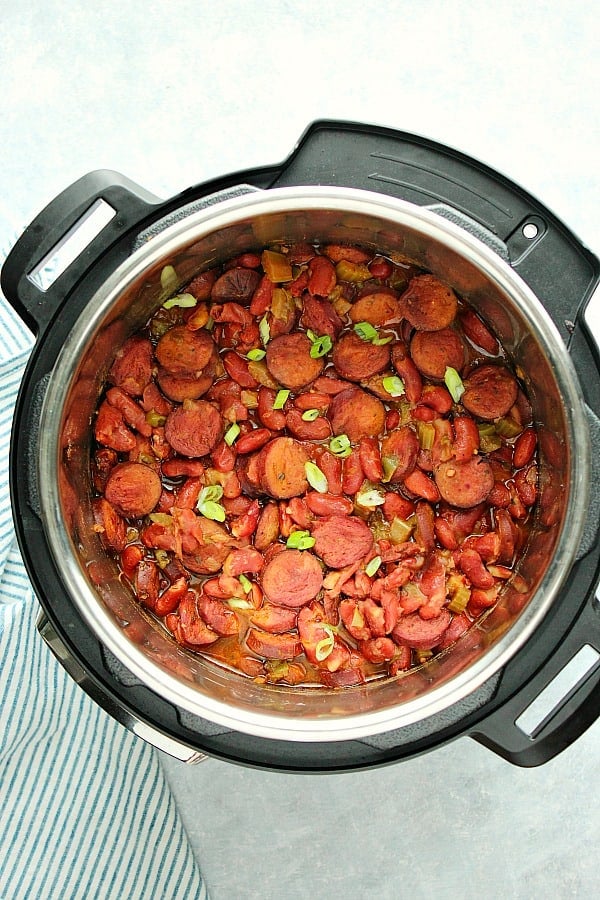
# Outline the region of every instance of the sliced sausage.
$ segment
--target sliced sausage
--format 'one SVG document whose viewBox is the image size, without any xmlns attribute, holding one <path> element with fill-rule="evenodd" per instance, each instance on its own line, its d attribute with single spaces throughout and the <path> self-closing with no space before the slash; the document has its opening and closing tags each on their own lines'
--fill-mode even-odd
<svg viewBox="0 0 600 900">
<path fill-rule="evenodd" d="M 147 515 L 155 508 L 160 498 L 162 487 L 158 474 L 151 468 L 141 463 L 133 462 L 124 462 L 114 467 L 111 471 L 106 484 L 105 493 L 105 499 L 123 516 L 137 518 Z"/>
<path fill-rule="evenodd" d="M 385 436 L 381 443 L 381 457 L 387 461 L 386 468 L 391 469 L 392 463 L 395 467 L 388 477 L 391 482 L 401 482 L 415 467 L 419 451 L 419 443 L 417 434 L 407 425 L 396 429 Z"/>
<path fill-rule="evenodd" d="M 453 321 L 458 311 L 458 300 L 452 289 L 434 276 L 429 274 L 415 276 L 410 280 L 407 290 L 401 295 L 400 302 L 404 305 L 406 318 L 418 331 L 436 331 L 448 327 Z"/>
<path fill-rule="evenodd" d="M 357 442 L 362 438 L 376 436 L 383 431 L 385 420 L 385 408 L 378 398 L 357 387 L 351 387 L 333 397 L 327 414 L 335 435 L 346 434 L 352 443 Z"/>
<path fill-rule="evenodd" d="M 443 499 L 451 505 L 460 508 L 472 508 L 483 502 L 487 497 L 494 485 L 494 476 L 492 467 L 488 461 L 480 457 L 472 457 L 471 459 L 461 462 L 451 459 L 437 466 L 434 473 L 435 482 Z"/>
<path fill-rule="evenodd" d="M 361 381 L 379 373 L 388 367 L 390 359 L 390 344 L 376 345 L 362 339 L 354 332 L 343 335 L 333 348 L 332 359 L 335 367 L 340 376 L 351 381 Z"/>
<path fill-rule="evenodd" d="M 108 374 L 108 381 L 122 389 L 132 396 L 141 396 L 146 386 L 151 382 L 153 363 L 153 350 L 151 342 L 145 338 L 135 336 L 128 339 L 118 352 Z"/>
<path fill-rule="evenodd" d="M 364 521 L 354 516 L 336 515 L 314 521 L 312 528 L 312 535 L 315 539 L 315 551 L 329 567 L 337 569 L 357 562 L 367 555 L 372 548 L 374 540 L 371 530 Z"/>
<path fill-rule="evenodd" d="M 263 630 L 273 634 L 277 634 L 286 632 L 296 627 L 297 609 L 274 605 L 266 602 L 261 608 L 252 614 L 250 620 L 252 624 Z"/>
<path fill-rule="evenodd" d="M 262 510 L 257 526 L 254 537 L 254 546 L 261 552 L 277 540 L 279 536 L 279 511 L 277 505 L 273 502 L 269 502 Z"/>
<path fill-rule="evenodd" d="M 339 393 L 353 386 L 346 380 L 336 378 L 329 373 L 316 379 L 312 387 L 316 391 L 321 392 L 330 396 L 334 396 Z"/>
<path fill-rule="evenodd" d="M 277 499 L 286 499 L 303 494 L 307 490 L 308 486 L 305 469 L 305 464 L 310 460 L 308 452 L 304 446 L 292 438 L 286 437 L 277 437 L 268 443 L 259 454 L 259 479 L 264 492 Z"/>
<path fill-rule="evenodd" d="M 302 651 L 302 646 L 300 641 L 296 635 L 292 634 L 272 634 L 258 629 L 250 628 L 246 637 L 246 642 L 249 649 L 258 655 L 267 659 L 290 659 L 299 655 Z"/>
<path fill-rule="evenodd" d="M 286 549 L 274 556 L 266 565 L 263 571 L 261 581 L 264 594 L 270 602 L 276 605 L 294 608 L 298 608 L 308 603 L 317 596 L 322 587 L 323 579 L 323 574 L 321 566 L 315 556 L 308 551 L 290 550 Z"/>
<path fill-rule="evenodd" d="M 307 293 L 303 299 L 303 307 L 300 322 L 301 326 L 318 336 L 329 335 L 333 339 L 337 338 L 343 326 L 342 320 L 330 302 L 326 300 L 316 298 Z"/>
<path fill-rule="evenodd" d="M 213 643 L 218 639 L 219 635 L 210 628 L 200 616 L 197 607 L 197 598 L 194 591 L 188 591 L 182 599 L 179 605 L 179 623 L 184 641 L 189 644 L 196 646 L 203 646 Z"/>
<path fill-rule="evenodd" d="M 155 349 L 155 356 L 160 366 L 170 374 L 197 377 L 210 362 L 215 351 L 215 345 L 209 333 L 204 330 L 193 331 L 183 326 L 175 326 L 167 331 L 160 339 Z"/>
<path fill-rule="evenodd" d="M 201 594 L 198 598 L 197 603 L 197 607 L 201 616 L 208 625 L 219 635 L 224 636 L 237 634 L 239 630 L 239 621 L 237 616 L 233 610 L 228 607 L 220 600 L 214 598 L 206 594 Z"/>
<path fill-rule="evenodd" d="M 267 368 L 274 379 L 285 387 L 295 391 L 305 388 L 320 375 L 324 364 L 322 358 L 314 359 L 310 356 L 311 342 L 305 334 L 301 333 L 281 335 L 269 342 L 267 347 L 266 360 Z"/>
<path fill-rule="evenodd" d="M 401 617 L 398 623 L 392 631 L 392 637 L 399 644 L 419 650 L 431 650 L 439 644 L 452 619 L 450 612 L 443 608 L 437 617 L 426 620 L 422 619 L 418 612 Z"/>
<path fill-rule="evenodd" d="M 499 365 L 486 364 L 477 367 L 464 381 L 465 391 L 460 401 L 470 413 L 478 418 L 490 421 L 506 415 L 517 400 L 518 384 L 511 372 L 506 367 Z"/>
<path fill-rule="evenodd" d="M 165 437 L 174 450 L 183 456 L 192 457 L 201 457 L 207 454 L 216 446 L 223 436 L 223 424 L 220 414 L 211 403 L 203 400 L 194 401 L 188 400 L 181 406 L 172 411 L 167 418 L 165 425 Z"/>
<path fill-rule="evenodd" d="M 261 276 L 257 271 L 240 266 L 228 270 L 215 281 L 211 290 L 211 299 L 219 304 L 229 300 L 243 305 L 248 304 L 261 281 Z"/>
<path fill-rule="evenodd" d="M 465 350 L 462 340 L 456 331 L 451 328 L 446 328 L 436 331 L 417 331 L 411 340 L 410 349 L 411 356 L 416 366 L 423 375 L 436 380 L 444 380 L 445 370 L 449 366 L 460 372 L 464 366 Z"/>
<path fill-rule="evenodd" d="M 402 322 L 403 316 L 403 308 L 393 291 L 381 290 L 369 294 L 358 299 L 349 310 L 349 315 L 352 322 L 356 323 L 366 321 L 376 327 Z"/>
<path fill-rule="evenodd" d="M 156 377 L 159 385 L 164 394 L 170 399 L 176 402 L 182 402 L 185 400 L 196 400 L 203 396 L 209 389 L 213 382 L 213 375 L 208 373 L 197 376 L 193 376 L 175 375 L 163 369 L 159 369 Z"/>
</svg>

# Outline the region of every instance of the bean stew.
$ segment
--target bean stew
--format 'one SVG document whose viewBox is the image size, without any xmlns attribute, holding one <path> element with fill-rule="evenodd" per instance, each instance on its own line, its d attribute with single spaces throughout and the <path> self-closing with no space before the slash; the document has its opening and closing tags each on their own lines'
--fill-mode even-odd
<svg viewBox="0 0 600 900">
<path fill-rule="evenodd" d="M 527 587 L 515 569 L 526 542 L 538 490 L 537 435 L 525 390 L 493 330 L 447 284 L 413 264 L 359 247 L 307 244 L 275 245 L 239 256 L 201 274 L 169 296 L 147 324 L 117 351 L 93 425 L 92 471 L 95 526 L 139 604 L 184 647 L 261 682 L 341 688 L 405 672 L 447 649 L 496 603 L 504 582 L 523 592 Z M 162 278 L 166 285 L 176 274 L 166 266 Z"/>
</svg>

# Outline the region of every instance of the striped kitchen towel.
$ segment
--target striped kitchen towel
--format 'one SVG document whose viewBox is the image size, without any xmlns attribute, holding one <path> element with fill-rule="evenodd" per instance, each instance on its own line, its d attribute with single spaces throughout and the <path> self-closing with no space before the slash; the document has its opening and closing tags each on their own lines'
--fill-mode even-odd
<svg viewBox="0 0 600 900">
<path fill-rule="evenodd" d="M 18 389 L 33 339 L 3 298 L 0 299 L 0 900 L 201 900 L 207 900 L 207 892 L 155 750 L 108 717 L 66 674 L 39 637 L 35 627 L 37 605 L 16 544 L 9 503 L 8 462 L 11 420 Z"/>
</svg>

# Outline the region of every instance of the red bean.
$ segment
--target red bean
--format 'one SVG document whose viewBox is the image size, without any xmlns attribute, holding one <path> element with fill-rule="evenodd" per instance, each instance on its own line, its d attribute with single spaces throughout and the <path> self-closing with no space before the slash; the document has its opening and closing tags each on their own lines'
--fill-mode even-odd
<svg viewBox="0 0 600 900">
<path fill-rule="evenodd" d="M 362 469 L 367 479 L 374 482 L 380 481 L 384 475 L 384 471 L 381 459 L 379 444 L 377 438 L 367 437 L 363 437 L 360 442 L 359 447 L 359 455 Z"/>
<path fill-rule="evenodd" d="M 464 332 L 469 339 L 475 344 L 485 350 L 492 355 L 496 355 L 499 351 L 499 345 L 497 340 L 476 314 L 471 310 L 464 310 L 460 315 L 460 321 Z"/>
<path fill-rule="evenodd" d="M 303 419 L 303 415 L 297 407 L 293 407 L 286 413 L 286 422 L 288 430 L 292 435 L 300 440 L 312 440 L 319 441 L 324 440 L 331 436 L 332 432 L 331 424 L 327 418 L 320 416 L 311 421 L 307 421 Z"/>
<path fill-rule="evenodd" d="M 527 466 L 531 461 L 535 452 L 537 441 L 537 436 L 534 428 L 526 428 L 517 438 L 514 445 L 513 454 L 513 466 L 518 469 Z"/>
<path fill-rule="evenodd" d="M 235 446 L 236 450 L 239 455 L 250 453 L 258 450 L 265 446 L 273 436 L 272 432 L 267 428 L 258 428 L 248 432 L 237 439 Z"/>
<path fill-rule="evenodd" d="M 408 491 L 417 496 L 434 503 L 439 501 L 440 497 L 440 493 L 435 483 L 428 478 L 420 469 L 415 469 L 404 478 L 404 484 Z"/>
<path fill-rule="evenodd" d="M 342 480 L 343 492 L 348 495 L 356 494 L 360 489 L 365 478 L 358 450 L 354 449 L 343 461 L 343 473 Z"/>
<path fill-rule="evenodd" d="M 467 577 L 473 587 L 486 590 L 494 585 L 494 578 L 486 569 L 479 554 L 474 549 L 466 549 L 460 553 L 458 564 L 460 569 Z"/>
<path fill-rule="evenodd" d="M 308 507 L 314 514 L 319 516 L 340 515 L 351 515 L 353 511 L 353 503 L 349 498 L 329 493 L 319 493 L 315 491 L 309 491 L 306 495 L 306 503 Z"/>
<path fill-rule="evenodd" d="M 480 442 L 479 433 L 475 422 L 471 417 L 463 416 L 456 416 L 453 422 L 455 436 L 453 444 L 454 452 L 454 456 L 457 462 L 463 462 L 472 458 L 478 451 Z"/>
</svg>

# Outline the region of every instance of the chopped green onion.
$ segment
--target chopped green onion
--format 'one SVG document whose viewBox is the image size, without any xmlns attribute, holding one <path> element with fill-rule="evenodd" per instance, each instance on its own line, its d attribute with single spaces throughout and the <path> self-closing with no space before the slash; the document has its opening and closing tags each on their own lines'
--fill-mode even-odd
<svg viewBox="0 0 600 900">
<path fill-rule="evenodd" d="M 223 506 L 216 502 L 210 501 L 206 501 L 203 503 L 198 505 L 199 512 L 206 518 L 220 522 L 224 522 L 226 518 L 226 512 Z"/>
<path fill-rule="evenodd" d="M 318 340 L 318 336 L 314 334 L 313 330 L 307 329 L 306 333 L 309 340 L 313 343 Z"/>
<path fill-rule="evenodd" d="M 175 289 L 178 283 L 178 277 L 175 268 L 171 265 L 167 265 L 161 270 L 160 279 L 161 288 L 165 291 L 170 292 Z"/>
<path fill-rule="evenodd" d="M 240 427 L 237 423 L 233 423 L 226 431 L 224 437 L 225 442 L 228 446 L 232 446 L 232 445 L 240 434 Z"/>
<path fill-rule="evenodd" d="M 266 351 L 260 348 L 256 348 L 251 350 L 247 354 L 247 358 L 252 361 L 259 361 L 263 359 L 266 355 Z"/>
<path fill-rule="evenodd" d="M 379 346 L 384 345 L 390 343 L 394 339 L 394 335 L 388 335 L 386 336 L 379 336 L 371 341 L 372 345 Z"/>
<path fill-rule="evenodd" d="M 221 499 L 223 495 L 223 489 L 221 485 L 210 485 L 203 488 L 200 493 L 197 503 L 197 508 L 201 515 L 209 519 L 221 522 L 225 521 L 226 515 L 224 507 L 216 501 Z"/>
<path fill-rule="evenodd" d="M 418 664 L 423 664 L 433 657 L 433 650 L 427 650 L 419 649 L 415 651 L 416 660 Z"/>
<path fill-rule="evenodd" d="M 309 356 L 314 359 L 323 357 L 331 350 L 333 345 L 331 337 L 328 335 L 323 335 L 312 340 Z"/>
<path fill-rule="evenodd" d="M 282 389 L 278 391 L 278 392 L 273 403 L 273 409 L 278 410 L 283 409 L 284 406 L 290 394 L 290 390 L 286 389 Z"/>
<path fill-rule="evenodd" d="M 382 379 L 382 383 L 384 390 L 393 397 L 398 397 L 405 394 L 405 388 L 403 380 L 397 376 L 388 376 Z"/>
<path fill-rule="evenodd" d="M 165 301 L 163 304 L 163 308 L 170 309 L 174 307 L 191 308 L 197 305 L 197 298 L 188 293 L 182 293 Z"/>
<path fill-rule="evenodd" d="M 259 331 L 260 337 L 264 346 L 269 342 L 270 338 L 270 328 L 266 313 L 261 320 L 259 324 Z"/>
<path fill-rule="evenodd" d="M 444 380 L 447 388 L 451 395 L 454 402 L 458 403 L 464 392 L 465 388 L 459 373 L 453 367 L 447 366 L 445 371 Z"/>
<path fill-rule="evenodd" d="M 304 550 L 312 548 L 315 544 L 315 540 L 308 531 L 303 531 L 299 530 L 291 533 L 285 545 L 290 549 Z"/>
<path fill-rule="evenodd" d="M 254 608 L 252 604 L 248 600 L 241 598 L 233 597 L 226 600 L 228 606 L 233 609 L 246 610 Z"/>
<path fill-rule="evenodd" d="M 214 324 L 215 324 L 214 320 L 212 316 L 209 316 L 205 326 L 205 329 L 210 332 L 214 329 Z"/>
<path fill-rule="evenodd" d="M 378 331 L 368 322 L 361 322 L 354 325 L 354 332 L 358 335 L 361 340 L 371 342 L 378 338 Z"/>
<path fill-rule="evenodd" d="M 374 576 L 378 570 L 382 562 L 381 556 L 376 556 L 369 562 L 365 568 L 365 573 L 370 577 Z"/>
<path fill-rule="evenodd" d="M 348 456 L 351 452 L 351 444 L 347 434 L 341 434 L 332 438 L 329 443 L 329 450 L 335 455 L 342 458 Z"/>
<path fill-rule="evenodd" d="M 237 577 L 243 589 L 246 594 L 250 593 L 252 589 L 252 582 L 244 575 L 242 574 Z"/>
<path fill-rule="evenodd" d="M 329 487 L 327 479 L 324 473 L 320 470 L 318 466 L 310 461 L 305 462 L 305 472 L 307 480 L 313 489 L 320 493 L 326 493 Z"/>
<path fill-rule="evenodd" d="M 356 495 L 356 501 L 360 506 L 369 507 L 376 507 L 384 504 L 385 498 L 382 493 L 382 492 L 376 489 L 368 489 L 364 491 L 359 491 Z"/>
<path fill-rule="evenodd" d="M 302 413 L 301 419 L 308 422 L 314 421 L 319 417 L 320 413 L 319 409 L 313 408 L 314 409 L 309 409 Z"/>
<path fill-rule="evenodd" d="M 334 648 L 335 640 L 335 635 L 332 626 L 326 624 L 322 626 L 324 631 L 326 632 L 328 636 L 317 643 L 315 650 L 315 656 L 318 662 L 322 662 L 330 655 Z"/>
<path fill-rule="evenodd" d="M 223 487 L 218 484 L 213 484 L 205 487 L 201 490 L 198 501 L 198 505 L 207 501 L 219 501 L 223 495 Z"/>
</svg>

